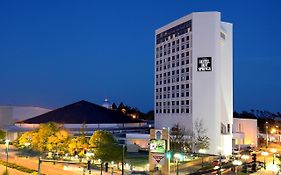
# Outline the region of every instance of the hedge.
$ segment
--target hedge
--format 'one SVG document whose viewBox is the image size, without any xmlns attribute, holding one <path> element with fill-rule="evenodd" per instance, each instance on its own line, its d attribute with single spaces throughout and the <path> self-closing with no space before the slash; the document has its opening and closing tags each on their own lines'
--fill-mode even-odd
<svg viewBox="0 0 281 175">
<path fill-rule="evenodd" d="M 31 169 L 30 169 L 26 167 L 18 165 L 14 163 L 9 163 L 8 161 L 8 163 L 2 160 L 0 160 L 0 164 L 1 164 L 10 168 L 15 169 L 21 171 L 25 173 L 29 173 L 29 174 L 33 173 L 37 173 L 39 171 Z M 47 175 L 42 173 L 41 173 L 43 175 Z"/>
</svg>

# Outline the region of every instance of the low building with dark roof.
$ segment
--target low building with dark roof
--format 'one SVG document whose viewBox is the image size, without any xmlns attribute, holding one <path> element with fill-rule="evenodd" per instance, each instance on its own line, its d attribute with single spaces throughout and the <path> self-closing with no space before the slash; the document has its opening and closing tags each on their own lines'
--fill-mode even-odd
<svg viewBox="0 0 281 175">
<path fill-rule="evenodd" d="M 91 136 L 95 130 L 107 130 L 115 134 L 116 137 L 120 140 L 125 137 L 126 133 L 149 133 L 149 125 L 144 121 L 139 119 L 135 119 L 120 112 L 83 100 L 78 102 L 68 105 L 40 115 L 26 120 L 21 121 L 16 123 L 18 133 L 21 127 L 23 132 L 29 130 L 38 128 L 40 124 L 44 123 L 53 122 L 57 123 L 61 125 L 72 133 L 77 135 L 82 126 L 85 125 L 87 135 Z"/>
</svg>

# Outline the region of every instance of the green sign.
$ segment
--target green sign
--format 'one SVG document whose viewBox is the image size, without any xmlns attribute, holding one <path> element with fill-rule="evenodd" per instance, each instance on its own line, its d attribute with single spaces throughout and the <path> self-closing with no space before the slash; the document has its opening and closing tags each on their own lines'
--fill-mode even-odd
<svg viewBox="0 0 281 175">
<path fill-rule="evenodd" d="M 150 152 L 155 153 L 165 153 L 166 151 L 166 140 L 160 139 L 162 140 L 158 140 L 152 139 L 150 141 Z"/>
</svg>

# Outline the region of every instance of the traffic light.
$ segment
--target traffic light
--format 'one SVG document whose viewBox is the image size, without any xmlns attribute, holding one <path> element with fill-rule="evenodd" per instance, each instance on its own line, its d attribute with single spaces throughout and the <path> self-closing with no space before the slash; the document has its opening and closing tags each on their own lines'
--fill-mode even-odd
<svg viewBox="0 0 281 175">
<path fill-rule="evenodd" d="M 170 160 L 171 160 L 172 156 L 172 152 L 170 151 L 169 150 L 166 154 L 166 158 Z"/>
<path fill-rule="evenodd" d="M 254 154 L 256 153 L 252 154 L 252 158 L 253 162 L 256 162 L 256 154 Z"/>
<path fill-rule="evenodd" d="M 108 172 L 108 162 L 106 162 L 105 165 L 105 172 Z"/>
<path fill-rule="evenodd" d="M 91 165 L 90 167 L 91 164 L 91 161 L 89 159 L 87 162 L 87 170 L 90 170 L 91 169 Z"/>
</svg>

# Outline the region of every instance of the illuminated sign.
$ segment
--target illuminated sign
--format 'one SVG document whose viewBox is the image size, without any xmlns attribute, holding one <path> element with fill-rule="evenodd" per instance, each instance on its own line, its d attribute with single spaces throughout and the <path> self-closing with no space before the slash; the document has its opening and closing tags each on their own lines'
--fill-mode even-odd
<svg viewBox="0 0 281 175">
<path fill-rule="evenodd" d="M 150 140 L 150 152 L 155 153 L 165 153 L 166 149 L 166 140 L 157 140 L 154 139 Z"/>
<path fill-rule="evenodd" d="M 200 57 L 198 58 L 197 67 L 197 71 L 212 71 L 212 61 L 211 57 Z"/>
</svg>

